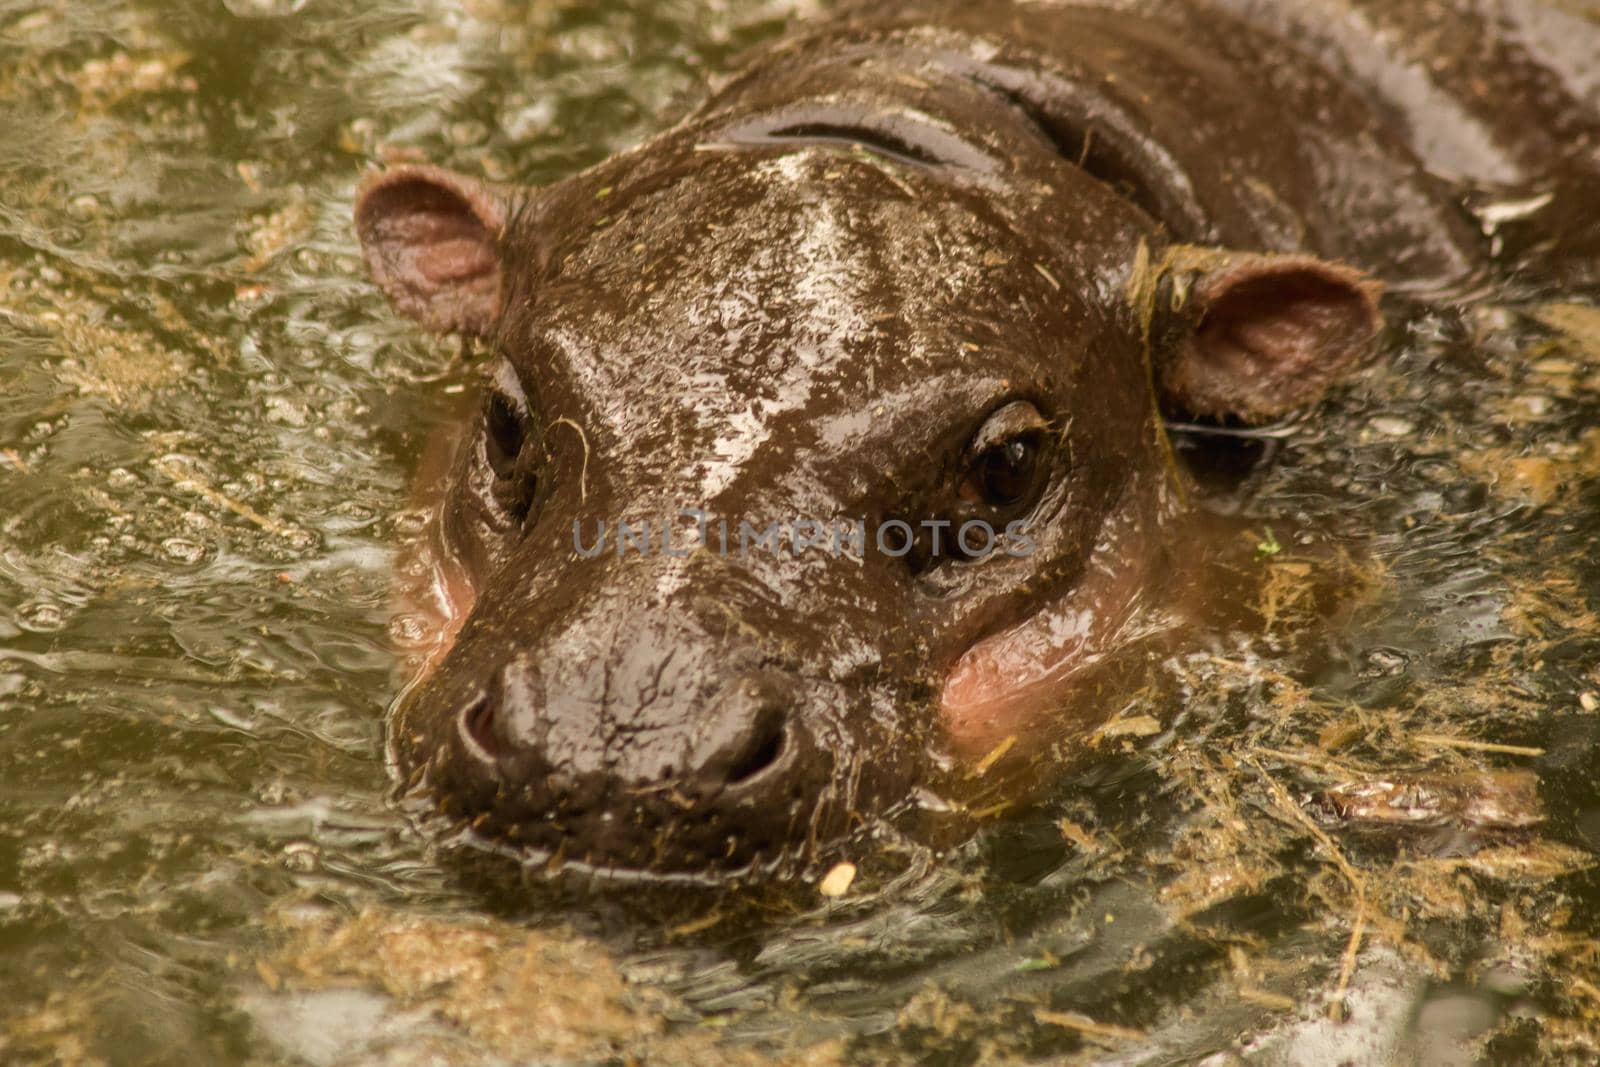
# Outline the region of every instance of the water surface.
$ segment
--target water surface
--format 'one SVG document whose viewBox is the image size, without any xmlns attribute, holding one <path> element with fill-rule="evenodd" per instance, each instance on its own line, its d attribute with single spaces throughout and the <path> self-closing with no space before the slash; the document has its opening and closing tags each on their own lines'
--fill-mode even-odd
<svg viewBox="0 0 1600 1067">
<path fill-rule="evenodd" d="M 423 158 L 499 180 L 548 182 L 632 143 L 677 116 L 740 49 L 777 33 L 804 0 L 321 3 L 316 0 L 104 0 L 55 6 L 0 1 L 0 792 L 0 1061 L 24 1063 L 474 1064 L 544 1062 L 1138 1063 L 1239 1056 L 1258 1063 L 1591 1057 L 1600 1005 L 1593 853 L 1600 841 L 1600 629 L 1595 614 L 1600 513 L 1600 319 L 1591 294 L 1510 294 L 1396 323 L 1381 358 L 1312 417 L 1254 438 L 1182 438 L 1207 471 L 1211 505 L 1249 527 L 1264 588 L 1259 633 L 1210 635 L 1170 668 L 1181 684 L 1128 714 L 1048 800 L 887 881 L 866 877 L 844 900 L 707 897 L 654 924 L 605 905 L 512 901 L 457 879 L 388 803 L 381 716 L 394 687 L 389 576 L 395 548 L 419 523 L 406 482 L 430 431 L 450 420 L 473 376 L 471 356 L 396 319 L 364 276 L 348 223 L 354 182 L 376 163 Z M 1349 799 L 1386 781 L 1437 793 L 1476 780 L 1538 824 L 1442 819 L 1400 830 Z"/>
</svg>

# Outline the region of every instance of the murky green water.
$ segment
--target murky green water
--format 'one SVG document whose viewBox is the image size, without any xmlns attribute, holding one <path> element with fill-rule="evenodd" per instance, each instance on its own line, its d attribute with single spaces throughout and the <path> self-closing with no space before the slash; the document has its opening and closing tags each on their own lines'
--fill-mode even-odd
<svg viewBox="0 0 1600 1067">
<path fill-rule="evenodd" d="M 388 590 L 392 551 L 418 523 L 405 489 L 412 463 L 472 377 L 456 353 L 394 319 L 361 271 L 348 222 L 354 181 L 372 163 L 419 157 L 505 180 L 545 181 L 601 158 L 669 121 L 738 49 L 777 31 L 796 3 L 705 0 L 512 4 L 211 0 L 37 4 L 0 2 L 0 1062 L 31 1063 L 995 1062 L 1174 1062 L 1212 1054 L 1278 1062 L 1588 1058 L 1600 1012 L 1593 850 L 1600 845 L 1600 626 L 1593 612 L 1600 585 L 1600 317 L 1587 294 L 1496 303 L 1396 327 L 1384 360 L 1288 435 L 1205 446 L 1218 510 L 1241 511 L 1261 528 L 1273 626 L 1251 638 L 1216 638 L 1178 664 L 1183 698 L 1148 709 L 1171 728 L 1110 737 L 1059 793 L 939 861 L 825 907 L 792 900 L 695 903 L 663 926 L 598 905 L 520 907 L 460 885 L 386 803 L 381 716 L 393 686 Z M 1489 769 L 1519 773 L 1545 818 L 1531 827 L 1449 818 L 1406 829 L 1351 815 L 1356 784 L 1453 780 Z M 1324 621 L 1305 622 L 1313 585 Z"/>
</svg>

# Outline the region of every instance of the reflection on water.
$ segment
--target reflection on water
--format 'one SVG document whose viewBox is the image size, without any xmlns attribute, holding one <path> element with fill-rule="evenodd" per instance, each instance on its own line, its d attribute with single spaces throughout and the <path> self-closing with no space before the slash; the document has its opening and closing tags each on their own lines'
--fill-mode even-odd
<svg viewBox="0 0 1600 1067">
<path fill-rule="evenodd" d="M 549 181 L 658 129 L 738 48 L 774 32 L 796 3 L 712 0 L 498 3 L 108 2 L 0 8 L 0 709 L 0 1059 L 9 1062 L 501 1063 L 639 1058 L 651 1062 L 1012 1062 L 1058 1055 L 1130 1063 L 1236 1053 L 1267 1064 L 1408 1055 L 1428 1063 L 1469 1062 L 1462 1049 L 1582 1056 L 1600 1006 L 1591 850 L 1600 844 L 1600 803 L 1592 773 L 1600 716 L 1596 561 L 1600 315 L 1581 302 L 1485 306 L 1396 329 L 1387 359 L 1272 448 L 1229 452 L 1191 440 L 1225 472 L 1216 505 L 1267 527 L 1262 635 L 1218 639 L 1178 664 L 1183 707 L 1149 709 L 1172 728 L 1111 733 L 1056 797 L 886 886 L 864 878 L 840 901 L 708 899 L 653 923 L 598 907 L 515 909 L 451 880 L 386 801 L 380 718 L 391 687 L 388 580 L 392 548 L 415 524 L 407 471 L 472 375 L 457 353 L 393 319 L 360 270 L 348 223 L 355 177 L 369 163 L 421 157 L 504 180 Z"/>
</svg>

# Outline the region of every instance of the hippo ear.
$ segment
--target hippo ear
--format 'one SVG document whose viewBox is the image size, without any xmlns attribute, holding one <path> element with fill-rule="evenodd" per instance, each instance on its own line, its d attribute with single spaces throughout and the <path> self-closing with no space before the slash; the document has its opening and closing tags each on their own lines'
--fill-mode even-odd
<svg viewBox="0 0 1600 1067">
<path fill-rule="evenodd" d="M 355 225 L 371 274 L 400 311 L 433 330 L 483 336 L 492 331 L 499 312 L 501 269 L 499 244 L 508 213 L 508 195 L 504 190 L 466 176 L 431 166 L 409 165 L 390 168 L 369 178 L 360 189 L 355 208 Z"/>
<path fill-rule="evenodd" d="M 1171 272 L 1173 314 L 1157 357 L 1157 383 L 1164 409 L 1202 417 L 1232 417 L 1251 422 L 1265 421 L 1316 400 L 1347 368 L 1370 350 L 1383 323 L 1376 304 L 1381 285 L 1354 268 L 1304 255 L 1210 253 L 1176 261 Z"/>
</svg>

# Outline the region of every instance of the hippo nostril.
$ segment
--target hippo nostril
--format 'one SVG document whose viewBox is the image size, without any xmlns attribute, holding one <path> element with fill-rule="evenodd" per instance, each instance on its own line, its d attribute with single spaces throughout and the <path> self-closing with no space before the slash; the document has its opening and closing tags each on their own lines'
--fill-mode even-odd
<svg viewBox="0 0 1600 1067">
<path fill-rule="evenodd" d="M 757 720 L 756 727 L 751 733 L 742 752 L 734 761 L 728 773 L 727 782 L 728 786 L 738 786 L 750 781 L 777 763 L 783 754 L 786 743 L 786 733 L 782 713 L 776 709 L 766 709 Z"/>
<path fill-rule="evenodd" d="M 462 710 L 460 719 L 461 733 L 486 759 L 495 760 L 500 754 L 500 743 L 496 729 L 496 714 L 494 704 L 487 695 L 479 695 Z"/>
</svg>

